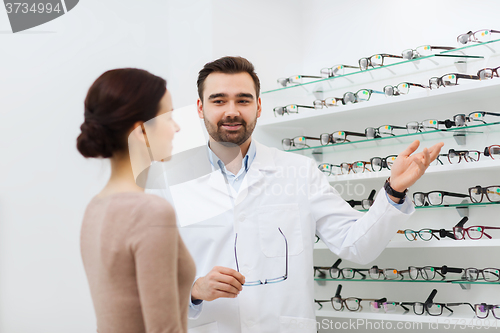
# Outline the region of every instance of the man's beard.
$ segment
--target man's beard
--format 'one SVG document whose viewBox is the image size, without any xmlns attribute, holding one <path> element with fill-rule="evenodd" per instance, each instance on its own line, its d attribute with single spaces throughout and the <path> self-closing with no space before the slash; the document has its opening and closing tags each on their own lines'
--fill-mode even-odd
<svg viewBox="0 0 500 333">
<path fill-rule="evenodd" d="M 239 146 L 248 140 L 252 134 L 256 125 L 257 117 L 255 119 L 252 123 L 248 124 L 240 117 L 226 118 L 222 119 L 218 122 L 216 126 L 209 122 L 205 116 L 204 121 L 206 127 L 209 134 L 216 142 L 223 143 L 232 143 Z M 231 131 L 227 130 L 222 127 L 223 124 L 234 124 L 237 123 L 242 125 L 237 131 Z"/>
</svg>

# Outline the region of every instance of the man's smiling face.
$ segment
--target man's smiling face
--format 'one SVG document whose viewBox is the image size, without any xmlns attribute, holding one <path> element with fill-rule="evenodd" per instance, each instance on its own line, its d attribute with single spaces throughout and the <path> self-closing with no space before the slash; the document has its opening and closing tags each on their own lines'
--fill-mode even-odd
<svg viewBox="0 0 500 333">
<path fill-rule="evenodd" d="M 239 146 L 246 142 L 251 136 L 255 127 L 257 120 L 261 113 L 261 102 L 259 97 L 257 100 L 255 86 L 251 76 L 245 72 L 234 74 L 228 74 L 217 72 L 209 74 L 204 83 L 203 96 L 203 101 L 198 100 L 198 112 L 200 117 L 203 118 L 208 132 L 212 139 L 218 142 L 226 142 L 235 144 Z"/>
</svg>

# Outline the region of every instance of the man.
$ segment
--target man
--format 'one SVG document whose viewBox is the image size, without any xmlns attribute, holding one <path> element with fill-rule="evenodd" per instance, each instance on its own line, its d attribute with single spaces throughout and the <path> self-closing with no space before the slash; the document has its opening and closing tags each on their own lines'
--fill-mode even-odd
<svg viewBox="0 0 500 333">
<path fill-rule="evenodd" d="M 419 144 L 417 140 L 400 154 L 392 167 L 390 180 L 379 193 L 373 205 L 366 214 L 351 208 L 329 184 L 326 178 L 311 159 L 264 146 L 252 139 L 252 133 L 261 114 L 260 83 L 251 63 L 241 57 L 225 57 L 205 65 L 198 75 L 198 116 L 203 119 L 210 137 L 208 146 L 192 165 L 210 164 L 209 172 L 170 187 L 181 235 L 196 263 L 198 275 L 192 287 L 189 332 L 220 332 L 224 333 L 249 332 L 317 332 L 313 301 L 313 247 L 316 233 L 336 255 L 351 261 L 366 264 L 377 257 L 414 209 L 410 199 L 404 196 L 405 190 L 417 181 L 440 152 L 442 142 L 413 155 Z"/>
</svg>

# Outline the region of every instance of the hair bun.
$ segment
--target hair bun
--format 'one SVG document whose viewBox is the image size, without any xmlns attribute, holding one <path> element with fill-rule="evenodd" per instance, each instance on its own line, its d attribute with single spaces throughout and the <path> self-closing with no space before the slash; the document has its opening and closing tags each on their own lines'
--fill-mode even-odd
<svg viewBox="0 0 500 333">
<path fill-rule="evenodd" d="M 80 126 L 81 132 L 77 139 L 77 150 L 85 157 L 89 157 L 93 158 L 98 157 L 108 158 L 112 156 L 113 150 L 113 145 L 110 141 L 110 131 L 104 126 L 94 121 L 89 121 L 88 119 Z"/>
<path fill-rule="evenodd" d="M 80 126 L 81 132 L 77 139 L 77 149 L 85 157 L 97 157 L 110 158 L 116 153 L 128 153 L 128 135 L 137 122 L 145 122 L 156 117 L 160 108 L 160 103 L 166 92 L 166 81 L 144 70 L 132 68 L 123 68 L 106 71 L 90 87 L 84 102 L 84 123 Z"/>
</svg>

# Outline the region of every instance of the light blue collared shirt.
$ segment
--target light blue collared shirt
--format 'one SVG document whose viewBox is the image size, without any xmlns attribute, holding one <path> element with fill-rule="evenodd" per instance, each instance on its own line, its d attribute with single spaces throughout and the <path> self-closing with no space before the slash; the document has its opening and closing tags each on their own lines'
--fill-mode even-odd
<svg viewBox="0 0 500 333">
<path fill-rule="evenodd" d="M 391 199 L 389 197 L 387 193 L 386 194 L 387 200 L 388 200 L 390 204 L 401 211 L 402 207 L 402 205 L 404 204 L 404 200 L 402 203 L 396 203 Z M 406 196 L 405 199 L 406 201 Z"/>
<path fill-rule="evenodd" d="M 254 141 L 252 140 L 248 149 L 247 153 L 242 161 L 242 165 L 240 169 L 235 176 L 231 171 L 227 170 L 224 164 L 218 157 L 211 149 L 208 145 L 210 163 L 211 163 L 213 167 L 218 167 L 225 176 L 229 184 L 237 193 L 240 188 L 244 178 L 248 171 L 256 155 L 256 147 Z"/>
</svg>

